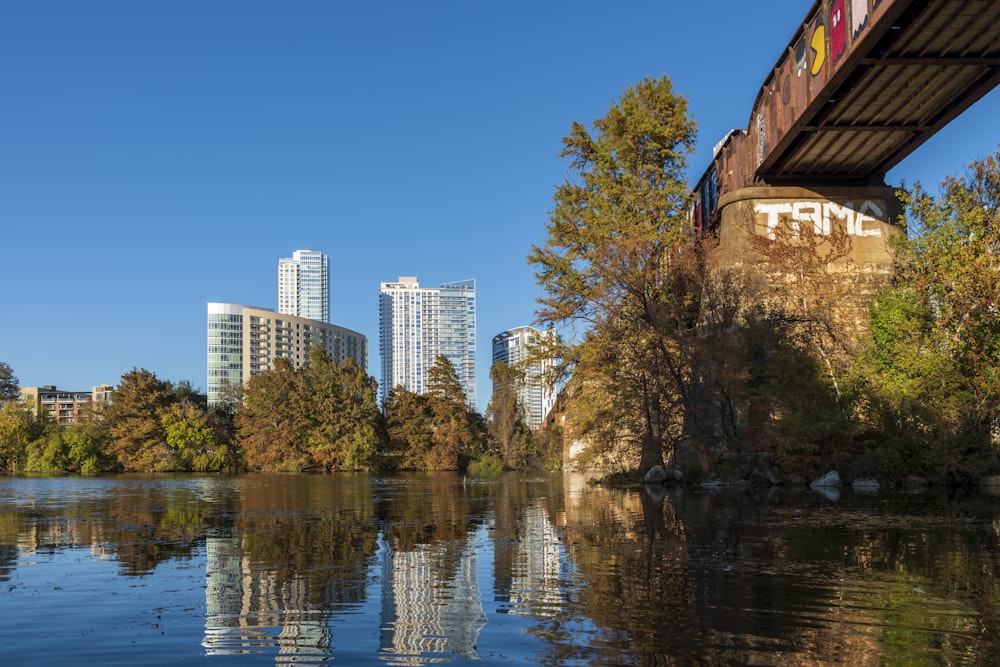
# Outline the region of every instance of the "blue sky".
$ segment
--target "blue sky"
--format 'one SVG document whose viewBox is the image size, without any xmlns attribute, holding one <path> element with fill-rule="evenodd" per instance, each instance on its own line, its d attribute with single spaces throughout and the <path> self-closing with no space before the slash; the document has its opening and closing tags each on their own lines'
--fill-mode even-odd
<svg viewBox="0 0 1000 667">
<path fill-rule="evenodd" d="M 497 332 L 533 321 L 538 290 L 527 256 L 532 244 L 543 244 L 554 189 L 567 172 L 557 154 L 573 120 L 591 124 L 631 83 L 665 74 L 688 100 L 699 130 L 699 147 L 690 162 L 692 180 L 707 166 L 713 145 L 731 128 L 745 128 L 756 93 L 813 2 L 809 0 L 678 2 L 509 1 L 505 2 L 383 2 L 207 0 L 57 2 L 38 0 L 0 4 L 0 254 L 4 286 L 0 293 L 0 360 L 10 364 L 23 387 L 50 384 L 75 391 L 118 381 L 132 367 L 149 369 L 163 379 L 206 387 L 206 303 L 220 301 L 276 308 L 277 260 L 305 247 L 331 256 L 331 320 L 368 336 L 370 373 L 379 378 L 377 299 L 379 283 L 414 274 L 425 285 L 475 278 L 478 290 L 478 408 L 488 405 L 490 340 Z M 934 184 L 996 150 L 1000 137 L 1000 95 L 994 91 L 890 173 L 886 182 Z"/>
</svg>

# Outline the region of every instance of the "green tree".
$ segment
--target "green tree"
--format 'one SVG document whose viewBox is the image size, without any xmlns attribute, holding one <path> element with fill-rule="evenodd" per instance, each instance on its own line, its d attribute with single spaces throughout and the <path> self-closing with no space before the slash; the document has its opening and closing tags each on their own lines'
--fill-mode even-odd
<svg viewBox="0 0 1000 667">
<path fill-rule="evenodd" d="M 155 374 L 145 369 L 134 369 L 122 376 L 121 381 L 115 391 L 113 400 L 105 412 L 104 419 L 111 437 L 108 450 L 116 456 L 124 470 L 139 472 L 165 471 L 172 469 L 173 457 L 167 442 L 161 419 L 162 411 L 173 402 L 170 382 L 159 380 Z"/>
<path fill-rule="evenodd" d="M 7 474 L 16 474 L 22 470 L 26 462 L 27 446 L 36 436 L 35 421 L 29 411 L 15 401 L 6 401 L 0 404 L 0 472 Z"/>
<path fill-rule="evenodd" d="M 1000 151 L 970 165 L 965 176 L 945 178 L 938 196 L 930 194 L 917 183 L 910 192 L 902 192 L 908 236 L 895 239 L 897 278 L 895 288 L 872 303 L 871 346 L 861 356 L 855 370 L 860 389 L 860 401 L 875 430 L 899 443 L 898 452 L 886 452 L 885 460 L 903 460 L 917 472 L 938 474 L 957 469 L 1000 472 L 1000 453 L 996 444 L 997 412 L 1000 407 Z"/>
<path fill-rule="evenodd" d="M 350 358 L 340 365 L 329 358 L 321 346 L 311 348 L 308 370 L 311 391 L 310 402 L 309 451 L 313 464 L 327 470 L 371 470 L 375 465 L 380 439 L 381 417 L 377 404 L 377 382 Z"/>
<path fill-rule="evenodd" d="M 872 302 L 870 321 L 871 344 L 856 360 L 852 378 L 856 385 L 858 413 L 864 417 L 872 434 L 862 451 L 858 452 L 854 462 L 860 474 L 891 474 L 895 476 L 910 474 L 942 474 L 949 469 L 962 466 L 952 451 L 956 444 L 963 442 L 962 413 L 970 398 L 968 383 L 959 366 L 942 347 L 933 310 L 916 293 L 901 287 L 877 296 Z"/>
<path fill-rule="evenodd" d="M 488 410 L 487 429 L 489 448 L 487 452 L 492 455 L 498 452 L 500 463 L 504 468 L 512 470 L 534 467 L 546 467 L 539 439 L 525 421 L 523 408 L 518 399 L 518 393 L 525 380 L 524 367 L 529 367 L 534 362 L 530 357 L 515 368 L 499 361 L 491 367 L 490 373 L 493 386 L 493 393 Z"/>
<path fill-rule="evenodd" d="M 686 159 L 695 141 L 695 125 L 688 115 L 686 99 L 674 93 L 669 78 L 646 79 L 629 88 L 594 125 L 593 134 L 581 123 L 573 123 L 570 135 L 563 139 L 562 157 L 571 159 L 571 178 L 557 188 L 545 246 L 533 248 L 528 258 L 545 293 L 540 302 L 539 320 L 556 325 L 581 325 L 586 330 L 581 340 L 560 353 L 578 384 L 595 384 L 609 396 L 606 405 L 621 437 L 636 437 L 642 471 L 663 462 L 663 449 L 684 398 L 689 377 L 689 348 L 696 317 L 699 272 L 678 267 L 680 258 L 694 257 L 687 213 Z"/>
<path fill-rule="evenodd" d="M 0 403 L 5 401 L 17 399 L 18 395 L 19 383 L 18 379 L 13 373 L 12 369 L 7 363 L 0 361 Z"/>
<path fill-rule="evenodd" d="M 105 472 L 115 472 L 118 468 L 117 461 L 109 454 L 108 445 L 110 440 L 108 431 L 99 424 L 90 422 L 63 429 L 62 438 L 66 448 L 67 472 L 77 472 L 83 474 L 93 474 Z"/>
<path fill-rule="evenodd" d="M 231 453 L 227 444 L 217 438 L 217 430 L 212 426 L 209 414 L 198 406 L 184 400 L 170 405 L 161 412 L 161 423 L 172 458 L 171 469 L 177 471 L 210 472 L 218 472 L 227 468 L 231 458 Z"/>
<path fill-rule="evenodd" d="M 194 387 L 193 383 L 188 380 L 181 380 L 180 382 L 170 385 L 172 394 L 172 402 L 177 403 L 189 403 L 204 409 L 207 408 L 207 396 Z"/>
<path fill-rule="evenodd" d="M 242 402 L 234 419 L 238 444 L 244 455 L 247 464 L 253 469 L 298 471 L 308 467 L 310 463 L 307 441 L 310 426 L 309 389 L 305 375 L 294 368 L 288 359 L 278 358 L 273 369 L 251 378 L 244 389 Z"/>
</svg>

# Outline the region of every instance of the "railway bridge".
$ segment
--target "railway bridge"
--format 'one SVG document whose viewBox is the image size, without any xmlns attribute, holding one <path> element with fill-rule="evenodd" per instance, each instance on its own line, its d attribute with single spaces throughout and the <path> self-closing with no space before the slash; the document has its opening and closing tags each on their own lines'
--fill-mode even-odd
<svg viewBox="0 0 1000 667">
<path fill-rule="evenodd" d="M 887 243 L 898 209 L 893 190 L 884 183 L 886 172 L 1000 83 L 1000 2 L 993 0 L 816 0 L 765 80 L 754 101 L 746 130 L 732 130 L 715 148 L 712 162 L 695 186 L 691 217 L 698 232 L 717 235 L 720 243 L 714 259 L 721 266 L 740 262 L 747 254 L 747 234 L 772 237 L 780 229 L 811 227 L 817 236 L 841 233 L 850 240 L 851 251 L 829 268 L 850 283 L 845 289 L 869 294 L 892 273 Z"/>
<path fill-rule="evenodd" d="M 873 293 L 891 280 L 894 268 L 887 240 L 898 229 L 892 224 L 899 212 L 894 189 L 885 184 L 885 174 L 928 139 L 1000 83 L 1000 0 L 816 0 L 767 76 L 754 101 L 746 129 L 732 131 L 715 147 L 712 162 L 694 186 L 690 218 L 698 234 L 719 240 L 709 256 L 710 268 L 725 269 L 751 264 L 766 276 L 764 299 L 825 301 L 830 306 L 828 325 L 843 331 L 867 327 L 867 308 Z M 802 267 L 781 266 L 761 257 L 761 247 L 780 235 L 791 243 L 819 252 L 791 254 L 813 274 L 810 284 L 804 285 Z M 708 440 L 725 446 L 727 428 L 708 413 L 693 416 Z M 568 436 L 563 457 L 566 469 L 574 469 L 587 441 Z M 826 241 L 830 247 L 825 253 L 818 247 Z"/>
</svg>

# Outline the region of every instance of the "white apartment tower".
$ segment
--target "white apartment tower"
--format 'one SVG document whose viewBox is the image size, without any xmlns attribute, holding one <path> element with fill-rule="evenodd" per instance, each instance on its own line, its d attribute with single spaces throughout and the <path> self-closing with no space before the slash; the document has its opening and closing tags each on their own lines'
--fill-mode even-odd
<svg viewBox="0 0 1000 667">
<path fill-rule="evenodd" d="M 328 256 L 318 251 L 306 250 L 296 250 L 292 257 L 280 259 L 278 265 L 278 312 L 321 322 L 330 322 L 329 303 L 329 265 Z"/>
<path fill-rule="evenodd" d="M 426 394 L 428 373 L 438 355 L 444 355 L 453 365 L 461 382 L 468 406 L 476 408 L 476 296 L 474 280 L 446 283 L 434 288 L 421 288 L 416 277 L 400 276 L 397 282 L 381 282 L 379 313 L 380 318 L 381 398 L 384 403 L 393 388 L 400 385 L 415 393 Z"/>
<path fill-rule="evenodd" d="M 533 429 L 539 427 L 554 405 L 557 393 L 555 386 L 546 379 L 546 372 L 551 369 L 556 361 L 549 359 L 528 363 L 528 358 L 531 348 L 541 343 L 546 336 L 554 335 L 550 332 L 544 332 L 529 326 L 522 326 L 502 332 L 492 339 L 492 363 L 501 362 L 524 371 L 524 381 L 518 389 L 518 402 L 522 407 L 526 424 Z"/>
</svg>

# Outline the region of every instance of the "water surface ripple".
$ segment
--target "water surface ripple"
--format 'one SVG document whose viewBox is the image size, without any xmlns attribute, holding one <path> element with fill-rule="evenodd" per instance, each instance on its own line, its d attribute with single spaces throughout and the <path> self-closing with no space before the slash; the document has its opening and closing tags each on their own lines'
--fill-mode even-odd
<svg viewBox="0 0 1000 667">
<path fill-rule="evenodd" d="M 340 664 L 345 665 L 601 665 L 1000 664 L 997 588 L 999 501 L 991 496 L 954 497 L 944 494 L 853 496 L 849 491 L 835 501 L 801 490 L 657 493 L 596 487 L 573 475 L 514 475 L 476 481 L 448 473 L 387 476 L 349 475 L 140 476 L 0 478 L 0 651 L 4 665 Z"/>
</svg>

